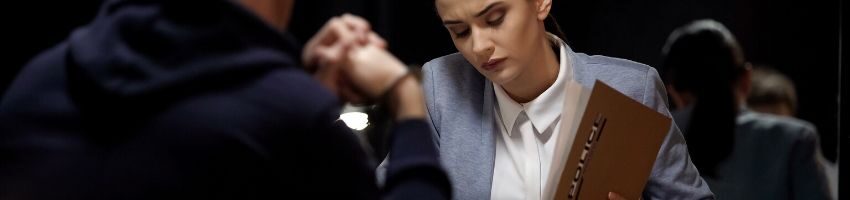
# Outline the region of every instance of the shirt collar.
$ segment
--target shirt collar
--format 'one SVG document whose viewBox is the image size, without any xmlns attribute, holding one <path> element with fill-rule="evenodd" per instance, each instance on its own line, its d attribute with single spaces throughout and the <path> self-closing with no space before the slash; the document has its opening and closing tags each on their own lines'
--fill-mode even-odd
<svg viewBox="0 0 850 200">
<path fill-rule="evenodd" d="M 572 79 L 572 58 L 570 58 L 569 48 L 561 39 L 551 34 L 547 34 L 550 41 L 559 45 L 559 68 L 558 75 L 554 83 L 540 95 L 531 101 L 522 104 L 518 103 L 509 97 L 501 86 L 492 82 L 497 102 L 497 115 L 500 115 L 502 123 L 510 136 L 517 118 L 521 112 L 525 112 L 537 133 L 542 133 L 557 120 L 561 113 L 566 92 L 563 88 L 566 82 Z"/>
</svg>

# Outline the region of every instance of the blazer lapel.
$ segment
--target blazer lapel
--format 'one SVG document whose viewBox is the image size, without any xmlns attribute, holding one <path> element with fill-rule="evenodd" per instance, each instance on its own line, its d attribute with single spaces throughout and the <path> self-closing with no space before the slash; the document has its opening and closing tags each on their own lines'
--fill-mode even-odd
<svg viewBox="0 0 850 200">
<path fill-rule="evenodd" d="M 487 163 L 486 165 L 482 165 L 480 170 L 488 172 L 485 176 L 481 176 L 480 182 L 486 183 L 486 188 L 482 188 L 481 191 L 485 192 L 484 196 L 489 197 L 486 199 L 490 199 L 495 161 L 495 134 L 494 130 L 499 130 L 495 128 L 496 124 L 494 121 L 494 112 L 495 94 L 493 90 L 494 89 L 492 84 L 489 80 L 485 79 L 485 88 L 483 96 L 481 126 L 479 134 L 480 141 L 482 142 L 481 146 L 483 155 L 480 158 L 482 163 Z"/>
<path fill-rule="evenodd" d="M 443 121 L 444 126 L 451 134 L 446 133 L 440 137 L 441 147 L 440 147 L 443 164 L 449 169 L 453 181 L 454 195 L 453 199 L 490 199 L 490 195 L 495 157 L 495 145 L 493 113 L 494 95 L 491 82 L 484 79 L 481 83 L 485 84 L 483 90 L 479 89 L 476 91 L 484 93 L 470 94 L 472 107 L 455 107 L 446 109 L 464 116 L 454 120 Z"/>
</svg>

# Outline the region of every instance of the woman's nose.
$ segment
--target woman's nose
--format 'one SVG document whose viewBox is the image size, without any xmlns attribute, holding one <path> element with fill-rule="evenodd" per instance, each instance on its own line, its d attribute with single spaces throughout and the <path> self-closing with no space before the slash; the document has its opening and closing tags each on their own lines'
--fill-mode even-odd
<svg viewBox="0 0 850 200">
<path fill-rule="evenodd" d="M 472 31 L 471 34 L 473 52 L 484 59 L 489 59 L 494 50 L 494 45 L 492 41 L 486 31 L 478 30 L 469 30 Z"/>
</svg>

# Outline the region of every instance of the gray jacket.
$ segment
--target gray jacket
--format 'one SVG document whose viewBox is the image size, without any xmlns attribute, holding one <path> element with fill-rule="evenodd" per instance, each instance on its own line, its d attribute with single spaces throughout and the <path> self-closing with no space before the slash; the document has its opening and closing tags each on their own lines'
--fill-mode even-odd
<svg viewBox="0 0 850 200">
<path fill-rule="evenodd" d="M 460 53 L 456 53 L 432 60 L 423 66 L 424 89 L 429 116 L 436 134 L 435 141 L 439 146 L 442 161 L 448 172 L 453 185 L 454 199 L 490 199 L 495 157 L 495 134 L 499 133 L 495 126 L 493 108 L 495 100 L 492 84 L 469 64 Z M 626 60 L 601 56 L 591 56 L 573 52 L 568 48 L 568 53 L 572 58 L 575 80 L 590 88 L 595 80 L 601 80 L 621 92 L 651 108 L 669 116 L 666 92 L 657 72 L 649 66 Z M 674 124 L 662 145 L 643 193 L 644 199 L 699 199 L 714 198 L 712 193 L 690 160 L 684 139 L 678 128 Z"/>
</svg>

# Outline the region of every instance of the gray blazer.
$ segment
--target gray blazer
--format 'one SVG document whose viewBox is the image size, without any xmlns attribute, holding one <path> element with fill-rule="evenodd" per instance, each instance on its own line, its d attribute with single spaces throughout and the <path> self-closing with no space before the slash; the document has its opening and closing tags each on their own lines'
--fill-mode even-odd
<svg viewBox="0 0 850 200">
<path fill-rule="evenodd" d="M 432 60 L 423 66 L 424 89 L 429 117 L 436 135 L 435 140 L 439 146 L 442 161 L 448 172 L 453 185 L 454 199 L 490 199 L 495 157 L 495 135 L 499 133 L 493 116 L 493 109 L 495 98 L 491 82 L 481 75 L 458 52 Z M 568 48 L 568 55 L 572 56 L 574 79 L 589 88 L 598 79 L 647 106 L 669 116 L 666 99 L 666 91 L 656 71 L 649 66 L 626 60 L 601 56 L 591 56 L 573 52 Z M 662 145 L 643 193 L 644 199 L 700 199 L 713 198 L 713 194 L 690 161 L 685 142 L 678 128 L 674 124 Z"/>
</svg>

